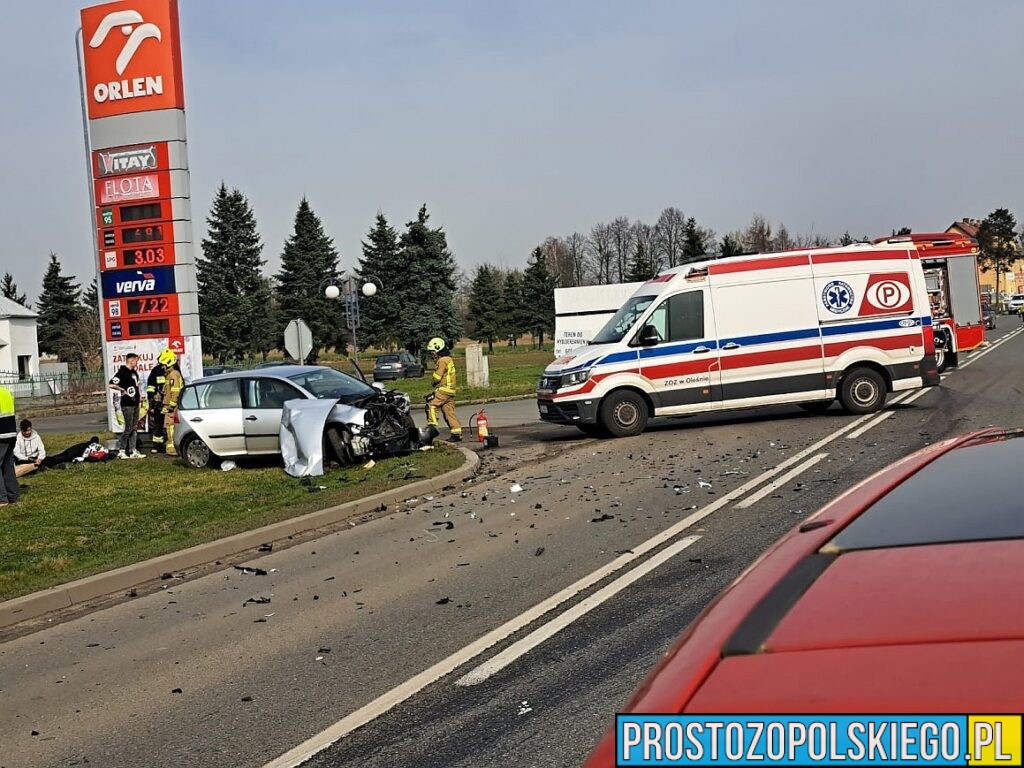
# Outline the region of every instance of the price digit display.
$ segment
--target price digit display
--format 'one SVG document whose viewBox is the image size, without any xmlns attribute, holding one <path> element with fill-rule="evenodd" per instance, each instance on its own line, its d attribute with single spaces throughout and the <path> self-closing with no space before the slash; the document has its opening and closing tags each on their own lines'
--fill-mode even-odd
<svg viewBox="0 0 1024 768">
<path fill-rule="evenodd" d="M 169 302 L 167 297 L 155 297 L 151 298 L 128 299 L 128 315 L 134 315 L 157 314 L 167 314 L 170 310 Z"/>
<path fill-rule="evenodd" d="M 132 228 L 126 228 L 122 230 L 122 239 L 125 244 L 140 242 L 158 241 L 163 240 L 163 225 L 155 225 L 151 226 Z"/>
<path fill-rule="evenodd" d="M 147 265 L 164 264 L 166 257 L 164 247 L 143 248 L 126 251 L 124 261 L 126 266 L 143 266 Z"/>
</svg>

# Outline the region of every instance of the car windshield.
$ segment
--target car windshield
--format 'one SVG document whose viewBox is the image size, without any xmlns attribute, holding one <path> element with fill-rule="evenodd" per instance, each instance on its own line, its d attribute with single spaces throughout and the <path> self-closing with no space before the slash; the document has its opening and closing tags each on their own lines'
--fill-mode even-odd
<svg viewBox="0 0 1024 768">
<path fill-rule="evenodd" d="M 319 399 L 334 399 L 350 402 L 376 394 L 376 390 L 369 386 L 348 375 L 330 368 L 322 368 L 290 376 L 289 380 L 299 385 Z"/>
<path fill-rule="evenodd" d="M 589 343 L 594 344 L 603 344 L 620 342 L 634 326 L 639 318 L 650 306 L 657 296 L 634 296 L 627 301 L 595 336 Z"/>
</svg>

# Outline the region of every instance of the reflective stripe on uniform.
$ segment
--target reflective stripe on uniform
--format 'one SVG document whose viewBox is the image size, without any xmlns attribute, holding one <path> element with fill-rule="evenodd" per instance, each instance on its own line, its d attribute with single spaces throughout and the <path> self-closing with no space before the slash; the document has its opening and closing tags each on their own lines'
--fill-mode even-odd
<svg viewBox="0 0 1024 768">
<path fill-rule="evenodd" d="M 18 433 L 15 412 L 15 400 L 13 395 L 6 387 L 0 386 L 0 438 L 8 438 L 17 437 Z"/>
</svg>

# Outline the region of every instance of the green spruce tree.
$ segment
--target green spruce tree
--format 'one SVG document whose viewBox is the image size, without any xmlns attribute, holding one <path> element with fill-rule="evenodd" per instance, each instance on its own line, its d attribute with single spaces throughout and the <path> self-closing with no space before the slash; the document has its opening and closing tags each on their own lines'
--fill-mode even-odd
<svg viewBox="0 0 1024 768">
<path fill-rule="evenodd" d="M 501 310 L 503 278 L 499 270 L 485 263 L 477 268 L 471 286 L 469 304 L 469 315 L 473 328 L 471 338 L 488 344 L 488 351 L 493 352 L 494 341 L 500 337 L 502 330 L 502 315 Z"/>
<path fill-rule="evenodd" d="M 634 252 L 625 279 L 626 282 L 645 282 L 652 279 L 657 276 L 657 268 L 647 249 L 646 245 L 638 239 L 634 247 Z"/>
<path fill-rule="evenodd" d="M 532 253 L 524 274 L 524 295 L 528 316 L 527 328 L 537 342 L 539 347 L 543 347 L 545 333 L 553 333 L 555 312 L 554 301 L 554 291 L 557 282 L 549 269 L 541 248 L 537 246 Z"/>
<path fill-rule="evenodd" d="M 513 346 L 517 346 L 519 337 L 529 330 L 529 315 L 525 297 L 524 278 L 521 270 L 511 270 L 506 274 L 502 288 L 501 305 L 501 318 L 502 336 Z"/>
<path fill-rule="evenodd" d="M 396 335 L 402 345 L 418 356 L 432 337 L 441 337 L 452 345 L 461 335 L 455 303 L 456 273 L 454 258 L 448 248 L 444 229 L 429 227 L 429 216 L 424 204 L 415 220 L 408 223 L 399 241 L 403 271 L 395 276 L 395 285 L 387 284 L 386 289 L 395 292 L 395 300 L 402 311 L 395 319 Z"/>
<path fill-rule="evenodd" d="M 344 348 L 346 336 L 343 308 L 338 301 L 327 299 L 324 295 L 325 286 L 338 279 L 338 254 L 331 239 L 325 232 L 321 221 L 304 196 L 297 209 L 293 232 L 285 244 L 281 259 L 281 268 L 277 275 L 276 297 L 278 337 L 282 336 L 286 324 L 297 317 L 303 319 L 312 331 L 313 348 L 305 362 L 313 363 L 319 359 L 320 351 L 332 346 Z"/>
<path fill-rule="evenodd" d="M 402 313 L 402 308 L 398 303 L 395 287 L 401 282 L 401 276 L 405 269 L 399 249 L 397 232 L 388 222 L 384 214 L 378 211 L 375 222 L 362 243 L 363 257 L 359 260 L 358 273 L 364 279 L 378 278 L 383 288 L 371 297 L 361 298 L 360 305 L 361 318 L 360 339 L 367 344 L 382 349 L 391 349 L 400 344 L 395 318 Z"/>
<path fill-rule="evenodd" d="M 683 256 L 682 263 L 689 263 L 706 258 L 709 246 L 707 232 L 698 226 L 694 218 L 690 216 L 685 223 L 683 238 Z"/>
<path fill-rule="evenodd" d="M 1006 208 L 997 208 L 985 218 L 978 230 L 977 239 L 981 251 L 979 260 L 983 271 L 996 270 L 996 296 L 1001 295 L 1001 279 L 1015 259 L 1019 258 L 1016 228 L 1017 224 L 1014 215 Z"/>
<path fill-rule="evenodd" d="M 11 273 L 5 272 L 0 285 L 0 295 L 29 309 L 28 299 L 26 294 L 20 293 L 17 285 Z"/>
<path fill-rule="evenodd" d="M 255 216 L 245 195 L 237 189 L 228 190 L 222 181 L 207 221 L 208 233 L 202 242 L 202 255 L 197 258 L 197 272 L 200 311 L 202 322 L 204 350 L 219 361 L 238 360 L 261 351 L 261 342 L 271 334 L 272 317 L 269 311 L 269 285 L 261 271 L 266 262 L 261 257 L 263 247 L 257 229 Z"/>
<path fill-rule="evenodd" d="M 66 329 L 75 323 L 82 313 L 80 301 L 81 289 L 79 285 L 73 278 L 62 273 L 61 264 L 56 254 L 52 253 L 43 279 L 42 288 L 38 303 L 38 343 L 41 352 L 60 355 L 62 349 L 61 338 Z"/>
<path fill-rule="evenodd" d="M 721 241 L 719 258 L 727 258 L 738 255 L 743 252 L 742 245 L 731 235 L 725 235 Z"/>
<path fill-rule="evenodd" d="M 97 324 L 98 325 L 102 317 L 97 280 L 94 276 L 87 289 L 82 292 L 82 306 L 84 311 L 94 317 Z"/>
</svg>

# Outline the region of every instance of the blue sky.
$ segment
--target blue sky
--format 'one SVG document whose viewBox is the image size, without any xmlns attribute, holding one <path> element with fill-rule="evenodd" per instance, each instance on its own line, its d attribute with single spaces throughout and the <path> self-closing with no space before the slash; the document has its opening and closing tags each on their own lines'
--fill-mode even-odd
<svg viewBox="0 0 1024 768">
<path fill-rule="evenodd" d="M 201 233 L 213 193 L 222 179 L 250 196 L 273 271 L 300 196 L 307 195 L 350 267 L 377 209 L 402 224 L 425 202 L 465 269 L 486 261 L 515 267 L 547 235 L 571 233 L 620 215 L 652 221 L 671 204 L 721 233 L 744 226 L 755 211 L 795 232 L 885 234 L 892 228 L 941 229 L 961 215 L 983 216 L 999 205 L 1023 214 L 1021 128 L 1024 123 L 1024 4 L 1015 0 L 840 2 L 721 0 L 701 2 L 377 2 L 180 0 L 194 219 Z M 0 251 L 0 271 L 12 271 L 21 288 L 35 296 L 51 249 L 87 284 L 94 272 L 73 38 L 81 2 L 47 1 L 5 5 L 4 31 L 14 33 L 0 50 L 5 102 L 0 121 L 0 223 L 7 239 Z"/>
</svg>

